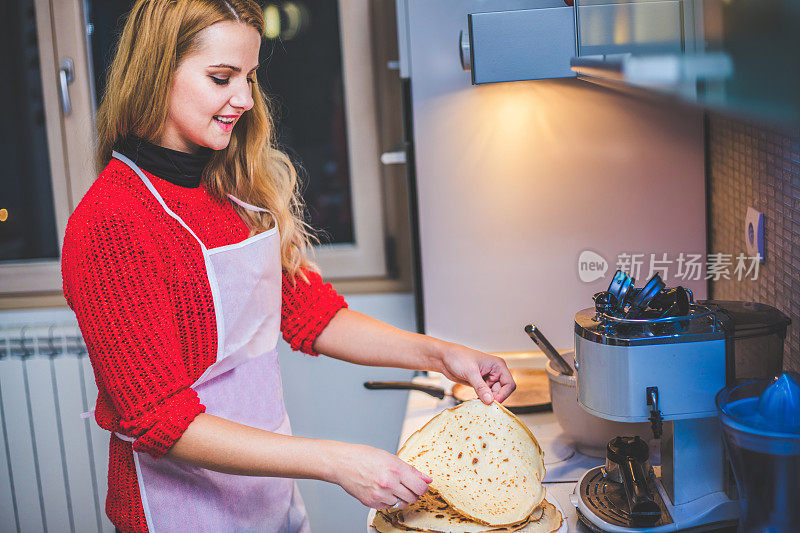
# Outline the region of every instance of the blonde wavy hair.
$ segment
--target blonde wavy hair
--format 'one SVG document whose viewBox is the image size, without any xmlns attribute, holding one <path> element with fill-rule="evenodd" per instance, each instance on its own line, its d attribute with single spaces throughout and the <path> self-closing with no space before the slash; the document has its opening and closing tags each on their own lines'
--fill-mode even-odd
<svg viewBox="0 0 800 533">
<path fill-rule="evenodd" d="M 98 142 L 95 161 L 99 172 L 109 163 L 114 145 L 130 133 L 154 142 L 161 138 L 167 114 L 169 92 L 175 71 L 185 57 L 197 49 L 199 32 L 217 22 L 232 21 L 244 23 L 263 33 L 263 14 L 254 0 L 137 0 L 128 17 L 107 75 L 107 83 L 97 116 Z M 297 172 L 288 156 L 277 148 L 267 98 L 257 83 L 252 83 L 254 106 L 242 115 L 232 132 L 230 143 L 226 148 L 215 152 L 203 173 L 203 179 L 210 193 L 220 200 L 231 194 L 251 204 L 265 207 L 270 210 L 280 228 L 282 265 L 294 279 L 297 275 L 308 281 L 301 268 L 319 270 L 307 256 L 314 238 L 310 228 L 303 220 L 304 205 L 300 196 Z M 265 213 L 255 213 L 233 205 L 254 234 L 272 227 L 272 217 Z"/>
</svg>

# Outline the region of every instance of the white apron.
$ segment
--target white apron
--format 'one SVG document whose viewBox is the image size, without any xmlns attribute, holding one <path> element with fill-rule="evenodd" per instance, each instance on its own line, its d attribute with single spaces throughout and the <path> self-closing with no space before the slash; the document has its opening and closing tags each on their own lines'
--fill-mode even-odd
<svg viewBox="0 0 800 533">
<path fill-rule="evenodd" d="M 198 243 L 202 252 L 213 299 L 217 330 L 217 359 L 192 386 L 208 413 L 232 421 L 284 435 L 292 434 L 285 408 L 277 349 L 280 332 L 282 274 L 279 231 L 277 227 L 238 243 L 209 250 L 181 218 L 170 209 L 147 177 L 136 164 L 115 151 L 112 155 L 134 170 L 167 213 L 181 224 Z M 143 507 L 149 532 L 157 533 L 177 531 L 306 533 L 310 531 L 304 505 L 293 479 L 232 475 L 217 472 L 175 461 L 165 456 L 155 461 L 150 455 L 133 451 Z M 230 196 L 231 200 L 249 210 L 266 211 L 250 205 Z M 132 441 L 129 437 L 116 434 L 122 439 Z"/>
</svg>

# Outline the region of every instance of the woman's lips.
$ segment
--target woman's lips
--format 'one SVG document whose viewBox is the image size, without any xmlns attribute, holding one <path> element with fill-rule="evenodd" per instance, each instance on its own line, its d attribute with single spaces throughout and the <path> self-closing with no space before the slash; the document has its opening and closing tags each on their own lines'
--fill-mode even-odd
<svg viewBox="0 0 800 533">
<path fill-rule="evenodd" d="M 239 115 L 217 115 L 213 117 L 214 122 L 225 132 L 230 132 L 232 129 Z"/>
</svg>

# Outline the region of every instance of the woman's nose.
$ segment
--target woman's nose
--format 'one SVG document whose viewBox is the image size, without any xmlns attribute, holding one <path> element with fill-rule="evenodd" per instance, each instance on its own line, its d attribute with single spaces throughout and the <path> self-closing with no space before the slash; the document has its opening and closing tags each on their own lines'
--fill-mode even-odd
<svg viewBox="0 0 800 533">
<path fill-rule="evenodd" d="M 245 82 L 243 85 L 239 85 L 230 100 L 231 106 L 246 111 L 253 107 L 254 103 L 252 92 L 253 88 L 249 82 Z"/>
</svg>

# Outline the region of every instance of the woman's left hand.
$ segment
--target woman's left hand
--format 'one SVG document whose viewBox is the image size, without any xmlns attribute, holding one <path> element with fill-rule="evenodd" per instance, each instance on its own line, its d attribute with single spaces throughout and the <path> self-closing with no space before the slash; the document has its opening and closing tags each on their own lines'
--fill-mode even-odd
<svg viewBox="0 0 800 533">
<path fill-rule="evenodd" d="M 447 343 L 441 351 L 441 372 L 450 380 L 472 386 L 481 400 L 490 405 L 493 401 L 502 402 L 515 390 L 516 385 L 504 360 L 500 358 L 456 344 Z"/>
</svg>

